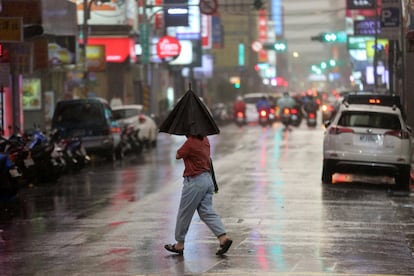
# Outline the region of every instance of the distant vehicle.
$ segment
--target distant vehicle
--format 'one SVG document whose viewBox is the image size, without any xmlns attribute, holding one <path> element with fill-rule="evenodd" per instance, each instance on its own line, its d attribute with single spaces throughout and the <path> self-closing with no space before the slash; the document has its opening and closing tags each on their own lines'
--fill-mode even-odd
<svg viewBox="0 0 414 276">
<path fill-rule="evenodd" d="M 372 94 L 350 95 L 346 96 L 335 118 L 330 122 L 325 123 L 326 129 L 323 144 L 323 160 L 322 183 L 332 183 L 332 174 L 337 173 L 357 173 L 393 176 L 398 189 L 405 190 L 409 189 L 412 152 L 411 135 L 411 130 L 406 124 L 400 106 L 400 100 L 398 96 Z"/>
<path fill-rule="evenodd" d="M 101 98 L 93 97 L 95 98 L 65 100 L 57 102 L 52 121 L 52 129 L 60 129 L 63 138 L 81 138 L 83 146 L 88 154 L 94 154 L 103 156 L 110 160 L 123 157 L 119 155 L 118 146 L 120 142 L 120 134 L 121 130 L 119 124 L 114 120 L 111 109 L 107 101 Z"/>
<path fill-rule="evenodd" d="M 138 135 L 139 139 L 148 147 L 155 147 L 157 143 L 158 129 L 156 122 L 149 116 L 143 114 L 143 105 L 122 105 L 113 107 L 113 113 L 114 117 L 118 122 L 122 126 L 128 125 L 132 125 L 135 130 L 139 130 Z"/>
<path fill-rule="evenodd" d="M 256 103 L 263 97 L 266 97 L 274 108 L 274 99 L 266 93 L 249 93 L 244 95 L 243 94 L 243 99 L 246 104 L 246 122 L 249 123 L 257 123 L 259 120 L 259 114 L 256 107 Z M 268 114 L 269 117 L 274 118 L 275 110 L 273 107 L 271 110 L 272 114 Z"/>
</svg>

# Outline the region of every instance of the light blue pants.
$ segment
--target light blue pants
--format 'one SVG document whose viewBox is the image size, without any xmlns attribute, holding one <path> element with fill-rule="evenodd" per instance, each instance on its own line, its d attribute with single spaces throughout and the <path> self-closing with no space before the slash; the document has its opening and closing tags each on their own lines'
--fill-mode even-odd
<svg viewBox="0 0 414 276">
<path fill-rule="evenodd" d="M 194 177 L 184 177 L 182 192 L 177 218 L 175 233 L 175 238 L 177 242 L 184 242 L 193 216 L 196 210 L 197 210 L 201 219 L 210 229 L 216 237 L 225 234 L 224 226 L 219 215 L 214 211 L 212 202 L 214 187 L 211 176 L 208 172 L 206 172 Z"/>
</svg>

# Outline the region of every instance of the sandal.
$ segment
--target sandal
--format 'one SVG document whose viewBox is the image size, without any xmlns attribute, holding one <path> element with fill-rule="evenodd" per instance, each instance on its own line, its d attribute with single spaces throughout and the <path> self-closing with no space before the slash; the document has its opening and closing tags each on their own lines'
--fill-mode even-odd
<svg viewBox="0 0 414 276">
<path fill-rule="evenodd" d="M 220 245 L 220 249 L 216 252 L 216 255 L 224 255 L 229 249 L 232 244 L 233 241 L 231 239 L 227 239 L 224 243 Z"/>
<path fill-rule="evenodd" d="M 180 250 L 175 248 L 175 244 L 166 244 L 164 247 L 166 250 L 180 255 L 184 255 L 183 254 L 184 249 L 182 249 Z"/>
</svg>

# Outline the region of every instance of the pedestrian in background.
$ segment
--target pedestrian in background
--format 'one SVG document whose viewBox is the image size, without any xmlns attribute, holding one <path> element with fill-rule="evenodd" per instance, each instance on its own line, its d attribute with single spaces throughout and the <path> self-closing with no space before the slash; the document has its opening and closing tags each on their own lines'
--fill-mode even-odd
<svg viewBox="0 0 414 276">
<path fill-rule="evenodd" d="M 197 210 L 201 220 L 205 223 L 219 240 L 220 246 L 215 255 L 223 255 L 228 251 L 233 241 L 227 235 L 224 226 L 220 217 L 213 208 L 213 201 L 214 186 L 210 172 L 210 144 L 207 136 L 199 136 L 187 135 L 187 141 L 177 150 L 176 159 L 183 159 L 185 167 L 183 174 L 184 180 L 176 224 L 175 233 L 176 244 L 165 244 L 165 250 L 182 255 L 184 250 L 185 237 L 187 233 L 193 216 L 196 210 Z"/>
</svg>

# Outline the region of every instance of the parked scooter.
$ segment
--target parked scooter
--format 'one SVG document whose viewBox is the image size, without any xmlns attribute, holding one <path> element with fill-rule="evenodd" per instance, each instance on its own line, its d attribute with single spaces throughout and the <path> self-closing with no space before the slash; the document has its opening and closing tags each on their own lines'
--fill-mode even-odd
<svg viewBox="0 0 414 276">
<path fill-rule="evenodd" d="M 66 164 L 64 172 L 77 172 L 84 168 L 90 161 L 90 156 L 87 154 L 82 142 L 81 138 L 77 137 L 69 138 L 63 138 L 62 133 L 63 131 L 59 129 L 54 129 L 51 134 L 50 142 L 55 144 L 59 148 L 61 149 L 62 155 L 64 160 Z"/>
<path fill-rule="evenodd" d="M 16 166 L 12 162 L 8 153 L 2 152 L 0 155 L 0 201 L 9 200 L 13 199 L 17 195 L 20 188 L 20 182 L 21 174 Z"/>
<path fill-rule="evenodd" d="M 31 158 L 33 159 L 37 174 L 37 182 L 54 182 L 58 180 L 63 173 L 65 169 L 66 163 L 63 157 L 63 152 L 62 148 L 58 146 L 56 142 L 49 141 L 44 133 L 38 130 L 33 132 L 29 146 Z"/>
<path fill-rule="evenodd" d="M 121 140 L 117 150 L 117 155 L 122 156 L 126 155 L 130 153 L 136 154 L 140 154 L 142 152 L 143 148 L 143 144 L 138 135 L 139 129 L 137 130 L 136 131 L 132 125 L 126 125 L 122 128 L 121 135 Z"/>
</svg>

